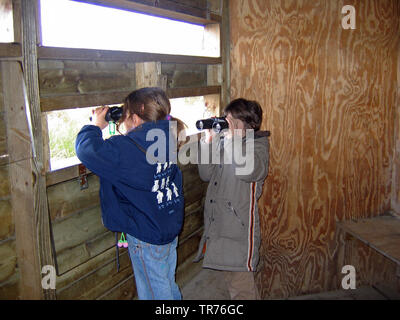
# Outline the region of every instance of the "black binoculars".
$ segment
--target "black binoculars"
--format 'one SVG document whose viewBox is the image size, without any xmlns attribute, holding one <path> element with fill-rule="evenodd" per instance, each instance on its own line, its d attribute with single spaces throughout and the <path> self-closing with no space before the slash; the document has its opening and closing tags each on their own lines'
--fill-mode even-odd
<svg viewBox="0 0 400 320">
<path fill-rule="evenodd" d="M 122 117 L 123 111 L 122 107 L 110 107 L 105 116 L 105 120 L 108 122 L 112 121 L 115 122 L 120 121 L 118 120 Z M 89 120 L 92 121 L 92 116 L 91 117 L 90 115 Z"/>
<path fill-rule="evenodd" d="M 112 121 L 117 122 L 122 117 L 123 111 L 122 107 L 110 107 L 105 116 L 105 119 L 107 122 Z"/>
<path fill-rule="evenodd" d="M 225 129 L 229 128 L 229 125 L 226 119 L 226 117 L 213 117 L 211 118 L 198 120 L 196 123 L 196 126 L 198 130 L 211 129 L 218 133 L 224 129 Z"/>
</svg>

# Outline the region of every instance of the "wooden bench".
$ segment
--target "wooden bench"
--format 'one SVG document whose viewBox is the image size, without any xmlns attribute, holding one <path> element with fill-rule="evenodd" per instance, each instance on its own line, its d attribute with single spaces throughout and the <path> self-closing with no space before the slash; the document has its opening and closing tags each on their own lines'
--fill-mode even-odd
<svg viewBox="0 0 400 320">
<path fill-rule="evenodd" d="M 349 235 L 361 241 L 392 261 L 396 263 L 397 267 L 396 275 L 400 278 L 400 217 L 389 215 L 376 216 L 378 217 L 347 221 L 337 222 L 337 227 L 344 232 L 345 235 Z"/>
</svg>

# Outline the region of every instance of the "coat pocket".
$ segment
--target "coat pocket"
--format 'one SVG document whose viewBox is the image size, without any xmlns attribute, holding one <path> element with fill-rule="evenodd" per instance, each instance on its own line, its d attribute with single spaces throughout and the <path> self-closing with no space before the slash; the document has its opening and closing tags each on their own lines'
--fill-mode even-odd
<svg viewBox="0 0 400 320">
<path fill-rule="evenodd" d="M 241 218 L 237 210 L 233 204 L 231 200 L 220 200 L 218 211 L 218 218 L 220 226 L 219 231 L 221 237 L 229 238 L 238 240 L 241 239 L 246 238 L 246 230 L 244 221 Z"/>
<path fill-rule="evenodd" d="M 245 227 L 245 224 L 244 223 L 237 213 L 236 209 L 233 207 L 231 202 L 229 201 L 228 200 L 227 204 L 230 210 L 233 214 L 233 215 L 238 221 L 242 226 L 243 227 Z"/>
</svg>

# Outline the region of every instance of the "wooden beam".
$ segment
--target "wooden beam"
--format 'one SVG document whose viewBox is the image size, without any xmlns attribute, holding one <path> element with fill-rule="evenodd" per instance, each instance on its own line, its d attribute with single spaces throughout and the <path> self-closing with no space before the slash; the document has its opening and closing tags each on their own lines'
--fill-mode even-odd
<svg viewBox="0 0 400 320">
<path fill-rule="evenodd" d="M 56 96 L 42 97 L 40 103 L 42 112 L 76 108 L 89 107 L 103 105 L 115 104 L 122 103 L 123 99 L 132 91 L 125 91 L 123 92 L 99 93 L 86 94 L 64 95 Z"/>
<path fill-rule="evenodd" d="M 47 187 L 63 182 L 74 179 L 77 179 L 79 176 L 79 172 L 78 165 L 68 167 L 46 173 L 46 185 Z M 91 172 L 88 168 L 87 170 L 87 174 L 91 173 Z"/>
<path fill-rule="evenodd" d="M 144 62 L 155 61 L 171 63 L 205 64 L 220 64 L 222 60 L 218 57 L 208 57 L 194 56 L 178 55 L 162 54 L 138 52 L 132 52 L 112 50 L 79 49 L 73 48 L 43 47 L 38 47 L 37 50 L 39 59 L 66 60 L 77 60 L 100 61 L 114 61 L 137 62 Z"/>
<path fill-rule="evenodd" d="M 40 299 L 42 296 L 42 291 L 40 286 L 41 280 L 41 272 L 37 244 L 36 217 L 34 207 L 34 189 L 35 181 L 32 174 L 34 170 L 33 165 L 31 161 L 32 153 L 31 137 L 29 133 L 29 127 L 27 119 L 27 102 L 24 95 L 24 81 L 21 67 L 19 63 L 15 61 L 0 61 L 3 86 L 3 90 L 5 113 L 5 118 L 7 125 L 7 144 L 14 147 L 8 149 L 10 162 L 9 169 L 11 196 L 11 203 L 15 228 L 17 258 L 20 277 L 20 298 L 25 299 Z"/>
<path fill-rule="evenodd" d="M 7 58 L 13 58 L 13 59 L 22 57 L 22 53 L 21 46 L 20 44 L 10 43 L 0 43 L 0 59 Z"/>
<path fill-rule="evenodd" d="M 175 98 L 187 97 L 194 96 L 199 96 L 215 94 L 220 94 L 221 92 L 221 86 L 207 86 L 207 87 L 185 88 L 171 88 L 167 89 L 167 94 L 170 99 Z"/>
<path fill-rule="evenodd" d="M 46 191 L 45 160 L 43 146 L 43 142 L 39 90 L 37 50 L 37 44 L 36 40 L 37 32 L 37 1 L 27 0 L 21 0 L 22 23 L 24 75 L 27 89 L 26 92 L 28 100 L 31 130 L 33 137 L 33 167 L 31 173 L 34 178 L 33 193 L 34 223 L 33 225 L 36 229 L 36 237 L 34 244 L 37 245 L 37 253 L 39 260 L 40 271 L 43 266 L 48 265 L 55 266 L 51 243 L 50 221 L 48 212 Z M 43 289 L 42 294 L 45 299 L 56 299 L 55 290 L 51 289 Z"/>
<path fill-rule="evenodd" d="M 132 91 L 124 91 L 122 92 L 98 93 L 54 96 L 42 97 L 40 102 L 41 110 L 42 112 L 46 112 L 67 109 L 89 107 L 101 105 L 105 105 L 122 103 L 123 99 Z M 219 94 L 221 91 L 221 86 L 209 86 L 205 87 L 185 88 L 170 88 L 166 90 L 167 94 L 169 98 L 175 98 L 206 95 L 213 94 Z M 137 86 L 138 88 L 149 85 L 149 81 L 142 85 L 138 82 Z"/>
<path fill-rule="evenodd" d="M 79 170 L 78 165 L 74 165 L 72 166 L 53 171 L 47 172 L 46 175 L 46 182 L 47 187 L 73 179 L 77 179 L 79 176 Z M 183 172 L 197 170 L 197 165 L 193 164 L 187 164 L 189 165 L 184 165 L 180 167 L 181 171 Z M 87 171 L 88 175 L 93 174 L 88 168 Z"/>
<path fill-rule="evenodd" d="M 219 15 L 209 12 L 207 8 L 197 8 L 192 6 L 181 4 L 174 0 L 160 0 L 156 1 L 140 0 L 136 1 L 128 0 L 76 0 L 74 1 L 93 4 L 108 7 L 143 13 L 166 18 L 203 25 L 222 21 Z"/>
</svg>

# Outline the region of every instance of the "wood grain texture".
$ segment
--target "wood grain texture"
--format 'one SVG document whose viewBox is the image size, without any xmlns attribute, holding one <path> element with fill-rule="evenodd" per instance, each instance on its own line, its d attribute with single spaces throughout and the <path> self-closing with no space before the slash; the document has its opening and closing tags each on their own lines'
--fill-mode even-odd
<svg viewBox="0 0 400 320">
<path fill-rule="evenodd" d="M 390 259 L 394 262 L 400 265 L 400 219 L 389 216 L 380 216 L 374 218 L 362 219 L 354 221 L 346 221 L 338 223 L 338 227 L 342 228 L 346 232 L 358 239 L 384 256 Z"/>
<path fill-rule="evenodd" d="M 0 241 L 8 238 L 14 234 L 14 225 L 12 220 L 11 195 L 10 191 L 9 174 L 9 164 L 8 166 L 9 158 L 7 144 L 7 128 L 5 118 L 4 101 L 2 79 L 0 75 Z M 2 71 L 0 66 L 0 68 L 0 74 Z"/>
<path fill-rule="evenodd" d="M 45 97 L 41 98 L 41 111 L 45 112 L 68 109 L 77 108 L 93 107 L 94 106 L 105 105 L 120 104 L 123 100 L 131 91 L 122 92 L 118 91 L 117 92 L 103 93 L 78 94 L 70 95 L 64 95 Z"/>
<path fill-rule="evenodd" d="M 2 81 L 2 77 L 0 77 L 0 165 L 4 165 L 9 163 L 9 158 L 6 133 L 7 129 L 7 127 L 5 117 L 4 101 L 3 88 Z M 0 67 L 0 72 L 2 72 L 1 69 Z"/>
<path fill-rule="evenodd" d="M 45 174 L 47 155 L 44 154 L 43 143 L 44 142 L 42 128 L 42 114 L 40 108 L 39 81 L 38 72 L 37 45 L 37 37 L 38 25 L 37 21 L 39 1 L 21 0 L 21 14 L 23 67 L 23 76 L 25 80 L 26 89 L 21 92 L 26 98 L 28 102 L 25 106 L 29 124 L 29 131 L 25 131 L 25 134 L 31 133 L 32 152 L 31 169 L 29 173 L 32 177 L 33 183 L 33 206 L 34 213 L 31 219 L 31 232 L 36 232 L 37 235 L 33 241 L 39 260 L 39 268 L 33 276 L 32 273 L 25 275 L 30 277 L 34 276 L 41 279 L 41 270 L 44 265 L 54 265 L 54 256 L 53 258 L 50 237 L 50 220 L 48 214 Z M 42 292 L 40 298 L 51 299 L 55 299 L 55 290 L 51 289 L 47 290 L 39 287 Z M 36 254 L 32 250 L 32 254 Z"/>
<path fill-rule="evenodd" d="M 385 256 L 381 254 L 377 251 L 364 243 L 362 243 L 357 239 L 352 237 L 348 237 L 345 242 L 343 256 L 343 260 L 341 266 L 350 265 L 354 266 L 356 271 L 356 283 L 357 287 L 365 285 L 369 286 L 382 284 L 396 291 L 400 289 L 397 285 L 399 279 L 396 275 L 396 264 Z M 337 272 L 341 272 L 340 268 Z"/>
<path fill-rule="evenodd" d="M 7 144 L 7 122 L 5 118 L 5 111 L 3 89 L 3 77 L 0 75 L 0 299 L 17 299 L 19 295 L 19 274 L 17 266 L 17 255 L 15 245 L 15 225 L 13 219 L 10 182 L 9 175 L 10 170 L 9 159 Z M 0 63 L 0 74 L 6 71 L 3 71 Z M 6 92 L 6 99 L 8 95 Z"/>
<path fill-rule="evenodd" d="M 20 294 L 20 274 L 17 262 L 17 256 L 15 238 L 11 238 L 0 242 L 0 300 L 15 300 L 19 298 Z"/>
<path fill-rule="evenodd" d="M 22 56 L 21 49 L 21 45 L 17 44 L 5 43 L 0 43 L 0 58 L 19 58 Z"/>
<path fill-rule="evenodd" d="M 75 179 L 66 181 L 49 187 L 47 187 L 47 192 L 49 211 L 50 216 L 52 221 L 59 219 L 65 218 L 69 215 L 77 212 L 85 210 L 99 204 L 100 203 L 99 194 L 99 178 L 91 173 L 88 177 L 88 188 L 81 191 L 77 176 Z"/>
<path fill-rule="evenodd" d="M 231 99 L 231 70 L 230 63 L 231 47 L 232 49 L 231 43 L 230 28 L 231 30 L 230 13 L 230 0 L 221 0 L 222 10 L 222 18 L 220 44 L 221 51 L 222 69 L 222 76 L 221 105 L 221 109 L 229 103 Z"/>
<path fill-rule="evenodd" d="M 15 230 L 16 248 L 16 254 L 18 261 L 18 267 L 20 271 L 20 280 L 19 282 L 21 298 L 26 299 L 37 299 L 41 298 L 39 253 L 37 245 L 38 237 L 36 228 L 34 192 L 35 186 L 34 166 L 31 160 L 32 154 L 31 138 L 29 134 L 28 125 L 26 114 L 28 107 L 24 94 L 25 90 L 21 65 L 16 62 L 6 62 L 2 61 L 1 65 L 5 114 L 5 118 L 7 126 L 7 146 L 14 146 L 8 150 L 10 163 L 8 169 L 9 188 L 10 194 L 9 202 L 11 209 Z"/>
<path fill-rule="evenodd" d="M 14 235 L 14 226 L 12 214 L 11 199 L 11 193 L 9 177 L 9 165 L 0 166 L 0 241 L 8 238 Z"/>
<path fill-rule="evenodd" d="M 135 63 L 135 67 L 136 72 L 135 76 L 136 84 L 136 88 L 151 87 L 162 87 L 165 91 L 166 85 L 166 81 L 165 83 L 164 78 L 161 74 L 161 62 L 143 62 L 139 63 Z"/>
<path fill-rule="evenodd" d="M 164 89 L 171 98 L 215 93 L 220 91 L 219 85 L 221 76 L 218 72 L 220 65 L 193 64 L 150 62 L 135 63 L 124 61 L 85 61 L 58 59 L 47 60 L 39 59 L 39 79 L 41 112 L 82 107 L 87 107 L 105 104 L 114 104 L 121 103 L 128 94 L 137 88 L 148 86 L 158 86 Z"/>
<path fill-rule="evenodd" d="M 61 300 L 70 299 L 95 299 L 109 291 L 109 289 L 128 278 L 129 279 L 132 274 L 132 269 L 130 263 L 128 252 L 121 253 L 120 260 L 120 273 L 117 272 L 115 260 L 115 249 L 113 248 L 104 253 L 95 260 L 97 263 L 86 264 L 81 266 L 81 270 L 87 270 L 83 277 L 79 278 L 74 281 L 71 275 L 78 272 L 70 272 L 58 278 L 58 283 L 61 283 L 60 289 L 57 289 L 57 299 Z M 131 291 L 135 292 L 135 288 L 134 281 L 131 282 Z M 68 280 L 68 285 L 64 287 L 65 280 Z M 89 264 L 92 272 L 87 272 Z"/>
<path fill-rule="evenodd" d="M 397 72 L 397 93 L 398 91 L 397 100 L 397 105 L 396 112 L 394 112 L 395 127 L 394 138 L 395 148 L 393 156 L 393 162 L 392 185 L 392 194 L 391 205 L 392 213 L 400 217 L 400 122 L 399 124 L 400 118 L 399 110 L 400 106 L 400 43 L 398 49 Z"/>
<path fill-rule="evenodd" d="M 195 64 L 170 64 L 163 63 L 161 66 L 161 73 L 167 77 L 167 88 L 192 87 L 200 87 L 207 86 L 207 65 Z"/>
<path fill-rule="evenodd" d="M 17 266 L 17 257 L 15 245 L 15 240 L 9 239 L 9 240 L 1 242 L 0 247 L 0 258 L 2 262 L 0 266 L 0 283 L 3 283 L 10 279 L 14 275 L 15 275 L 18 269 Z"/>
<path fill-rule="evenodd" d="M 262 237 L 261 262 L 257 279 L 263 297 L 284 297 L 333 289 L 337 286 L 339 274 L 335 265 L 338 243 L 335 239 L 335 221 L 374 216 L 382 213 L 390 208 L 394 123 L 397 98 L 397 65 L 399 34 L 400 3 L 394 0 L 338 1 L 334 0 L 318 1 L 308 0 L 292 1 L 286 0 L 240 1 L 230 1 L 231 25 L 231 98 L 243 97 L 258 100 L 264 109 L 263 128 L 271 131 L 270 168 L 260 203 Z M 356 30 L 344 30 L 341 25 L 341 8 L 347 4 L 354 5 L 357 15 Z M 370 255 L 367 255 L 359 267 L 367 268 Z"/>
<path fill-rule="evenodd" d="M 85 61 L 63 60 L 39 60 L 39 74 L 40 96 L 45 97 L 61 95 L 100 93 L 124 91 L 134 90 L 135 86 L 135 63 L 127 63 L 111 61 Z"/>
</svg>

